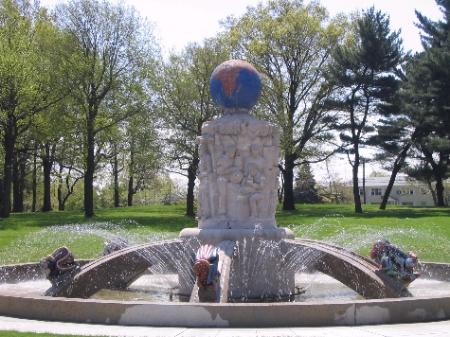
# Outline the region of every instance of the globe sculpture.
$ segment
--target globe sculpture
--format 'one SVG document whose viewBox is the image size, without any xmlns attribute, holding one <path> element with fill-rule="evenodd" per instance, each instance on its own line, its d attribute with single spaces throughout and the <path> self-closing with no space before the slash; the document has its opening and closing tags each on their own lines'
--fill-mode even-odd
<svg viewBox="0 0 450 337">
<path fill-rule="evenodd" d="M 240 60 L 229 60 L 219 65 L 212 74 L 210 82 L 210 89 L 212 97 L 216 104 L 226 109 L 242 109 L 249 110 L 256 104 L 261 92 L 261 82 L 259 74 L 253 66 L 247 62 Z"/>
</svg>

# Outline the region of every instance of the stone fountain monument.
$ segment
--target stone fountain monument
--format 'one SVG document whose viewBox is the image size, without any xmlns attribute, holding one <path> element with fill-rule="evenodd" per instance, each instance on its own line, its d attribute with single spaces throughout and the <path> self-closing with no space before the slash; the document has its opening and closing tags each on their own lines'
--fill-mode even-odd
<svg viewBox="0 0 450 337">
<path fill-rule="evenodd" d="M 40 263 L 0 266 L 0 284 L 14 284 L 13 292 L 0 290 L 0 314 L 35 319 L 112 324 L 187 326 L 259 326 L 344 325 L 409 322 L 450 318 L 450 296 L 413 299 L 406 286 L 417 277 L 407 259 L 414 260 L 414 253 L 405 254 L 386 242 L 377 242 L 371 253 L 375 261 L 330 243 L 300 238 L 296 240 L 290 230 L 278 227 L 275 221 L 276 191 L 278 183 L 279 131 L 274 125 L 251 116 L 249 111 L 257 102 L 261 89 L 260 77 L 254 68 L 244 61 L 230 60 L 218 66 L 211 76 L 211 95 L 223 111 L 222 116 L 204 124 L 199 139 L 200 167 L 199 228 L 185 228 L 178 239 L 130 245 L 125 241 L 109 242 L 102 257 L 89 261 L 76 261 L 68 249 L 62 246 Z M 267 303 L 237 304 L 227 302 L 245 301 L 292 300 L 295 283 L 295 273 L 299 277 L 314 270 L 332 277 L 355 291 L 367 300 L 338 301 L 299 303 Z M 91 297 L 102 290 L 129 290 L 136 280 L 149 274 L 178 276 L 179 286 L 175 287 L 181 297 L 188 297 L 190 303 L 163 303 L 129 301 L 99 300 Z M 17 292 L 15 284 L 21 281 L 40 279 L 46 276 L 52 283 L 45 293 L 31 296 L 28 292 Z M 425 263 L 420 266 L 425 277 L 450 281 L 450 264 Z M 393 272 L 392 263 L 404 261 L 404 269 L 399 271 L 397 277 L 390 277 L 383 269 Z"/>
<path fill-rule="evenodd" d="M 279 146 L 279 131 L 275 125 L 250 115 L 250 109 L 256 104 L 261 92 L 261 80 L 255 68 L 245 61 L 231 60 L 220 64 L 212 74 L 210 83 L 212 97 L 222 110 L 222 117 L 204 123 L 198 142 L 200 157 L 199 184 L 199 217 L 198 228 L 186 228 L 180 232 L 180 239 L 130 246 L 124 243 L 115 248 L 111 246 L 105 255 L 82 266 L 69 264 L 67 248 L 61 250 L 64 254 L 54 254 L 45 260 L 44 267 L 52 283 L 46 294 L 52 296 L 88 298 L 102 289 L 126 289 L 143 274 L 151 272 L 178 274 L 178 294 L 192 302 L 278 301 L 292 299 L 295 287 L 295 274 L 300 271 L 316 270 L 329 275 L 351 288 L 365 298 L 377 298 L 409 296 L 405 284 L 384 275 L 377 263 L 355 253 L 329 243 L 305 239 L 294 240 L 294 234 L 288 229 L 278 227 L 275 220 L 275 211 L 277 199 Z"/>
<path fill-rule="evenodd" d="M 294 286 L 294 274 L 281 267 L 279 261 L 281 254 L 273 251 L 263 264 L 259 263 L 259 272 L 248 279 L 244 276 L 245 269 L 254 264 L 262 245 L 266 245 L 268 241 L 278 242 L 282 239 L 295 237 L 289 229 L 276 227 L 275 215 L 277 200 L 279 147 L 280 131 L 275 125 L 258 119 L 250 114 L 250 109 L 256 104 L 261 92 L 261 79 L 255 68 L 247 62 L 239 60 L 229 60 L 218 66 L 212 74 L 210 85 L 212 98 L 224 113 L 221 117 L 203 124 L 201 135 L 198 139 L 200 159 L 199 180 L 199 219 L 198 228 L 185 228 L 180 234 L 181 239 L 196 238 L 203 244 L 223 245 L 225 241 L 236 243 L 236 248 L 242 253 L 234 257 L 232 265 L 233 273 L 230 280 L 230 295 L 234 298 L 264 298 L 285 297 L 292 293 Z M 181 284 L 181 289 L 186 292 L 192 288 L 192 284 Z M 263 274 L 265 282 L 259 282 Z"/>
</svg>

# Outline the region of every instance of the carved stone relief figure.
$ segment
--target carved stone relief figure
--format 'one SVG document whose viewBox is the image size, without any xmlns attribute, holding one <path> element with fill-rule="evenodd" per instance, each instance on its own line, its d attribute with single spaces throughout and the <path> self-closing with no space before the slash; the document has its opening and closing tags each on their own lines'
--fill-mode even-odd
<svg viewBox="0 0 450 337">
<path fill-rule="evenodd" d="M 255 162 L 249 162 L 246 169 L 247 173 L 243 183 L 242 190 L 243 193 L 248 196 L 248 198 L 250 209 L 250 216 L 254 218 L 259 218 L 260 214 L 260 204 L 264 197 L 263 191 L 265 182 L 265 178 L 262 174 Z"/>
<path fill-rule="evenodd" d="M 213 210 L 214 206 L 211 201 L 211 188 L 214 183 L 212 180 L 213 167 L 212 166 L 212 157 L 208 149 L 208 142 L 207 138 L 202 138 L 202 136 L 199 140 L 199 154 L 201 158 L 199 168 L 199 177 L 200 183 L 199 187 L 200 207 L 199 218 L 206 219 L 211 217 Z"/>
<path fill-rule="evenodd" d="M 229 176 L 232 174 L 233 170 L 234 159 L 236 152 L 236 147 L 229 143 L 220 156 L 217 161 L 217 166 L 216 170 L 217 176 L 218 202 L 218 214 L 221 215 L 227 214 L 226 213 L 227 185 L 229 180 Z"/>
<path fill-rule="evenodd" d="M 264 226 L 276 226 L 274 216 L 277 199 L 276 193 L 271 192 L 276 189 L 278 182 L 278 130 L 271 124 L 248 115 L 238 115 L 226 115 L 216 120 L 206 123 L 202 129 L 202 135 L 199 140 L 200 144 L 200 171 L 199 175 L 200 185 L 199 189 L 200 195 L 200 225 L 206 228 L 216 227 L 227 228 L 251 228 L 258 223 Z"/>
</svg>

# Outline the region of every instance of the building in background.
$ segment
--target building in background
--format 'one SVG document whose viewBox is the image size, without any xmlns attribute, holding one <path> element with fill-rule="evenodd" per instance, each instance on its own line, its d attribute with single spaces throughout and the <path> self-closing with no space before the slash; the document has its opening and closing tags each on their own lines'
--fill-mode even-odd
<svg viewBox="0 0 450 337">
<path fill-rule="evenodd" d="M 396 205 L 423 206 L 434 206 L 434 202 L 432 194 L 428 186 L 405 175 L 398 175 L 395 182 L 389 197 L 388 203 Z M 389 176 L 384 177 L 369 177 L 365 179 L 365 199 L 367 204 L 380 204 L 389 181 Z M 364 196 L 362 179 L 359 183 L 359 189 L 362 201 Z"/>
</svg>

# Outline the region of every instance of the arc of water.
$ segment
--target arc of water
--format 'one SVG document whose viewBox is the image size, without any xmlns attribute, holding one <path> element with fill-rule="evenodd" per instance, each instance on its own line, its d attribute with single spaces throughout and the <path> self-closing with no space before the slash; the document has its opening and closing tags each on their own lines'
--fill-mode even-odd
<svg viewBox="0 0 450 337">
<path fill-rule="evenodd" d="M 402 284 L 386 276 L 378 270 L 378 266 L 372 261 L 355 253 L 335 245 L 313 240 L 285 240 L 283 243 L 287 252 L 289 253 L 286 259 L 286 263 L 295 266 L 296 264 L 289 260 L 297 258 L 296 251 L 300 251 L 309 250 L 317 253 L 318 258 L 313 267 L 319 271 L 325 273 L 351 288 L 366 298 L 378 298 L 393 297 L 410 296 L 410 293 L 404 288 Z"/>
<path fill-rule="evenodd" d="M 185 250 L 186 247 L 181 240 L 170 240 L 164 242 L 131 246 L 93 261 L 81 267 L 79 272 L 72 277 L 67 279 L 56 287 L 53 287 L 47 290 L 47 295 L 56 296 L 88 298 L 101 289 L 123 289 L 127 287 L 135 280 L 144 273 L 154 264 L 163 259 L 170 269 L 177 270 L 179 265 L 183 265 L 189 263 L 187 260 L 180 263 L 179 259 L 190 259 Z"/>
</svg>

